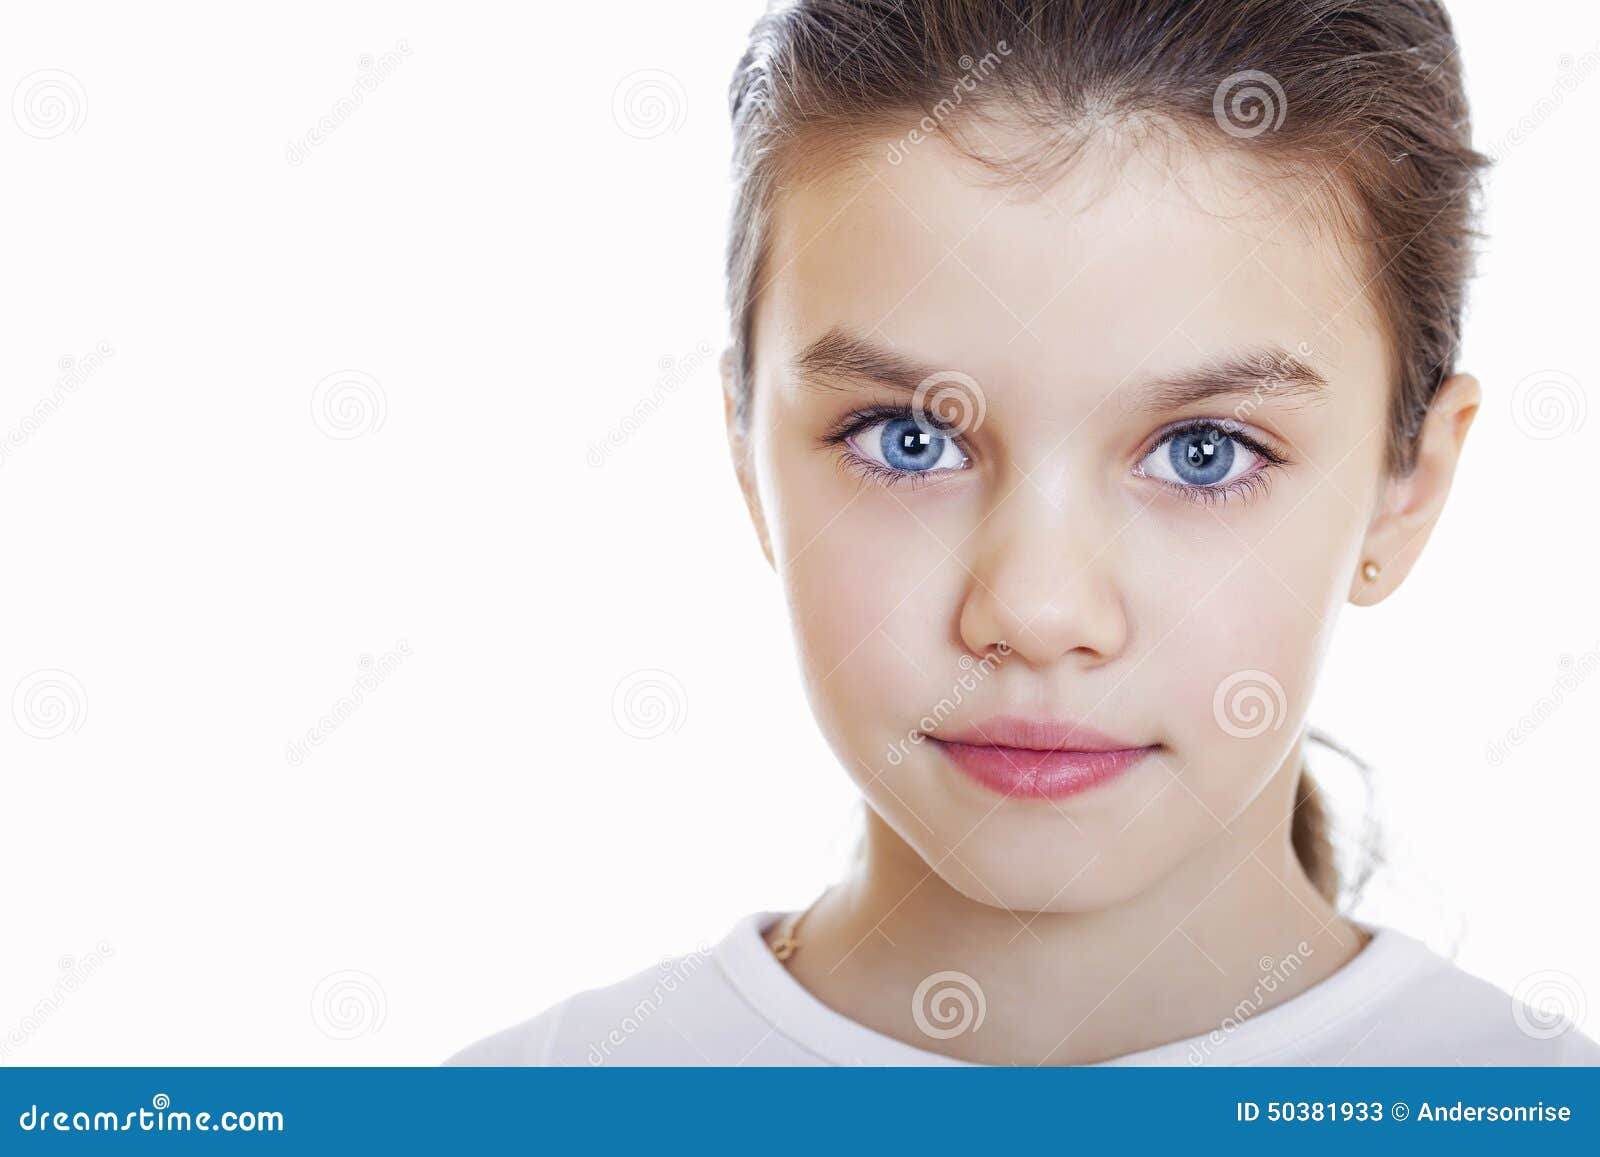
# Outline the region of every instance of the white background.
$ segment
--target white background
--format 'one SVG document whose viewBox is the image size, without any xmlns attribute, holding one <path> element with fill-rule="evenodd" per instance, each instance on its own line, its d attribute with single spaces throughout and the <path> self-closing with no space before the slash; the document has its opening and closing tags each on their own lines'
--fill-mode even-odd
<svg viewBox="0 0 1600 1157">
<path fill-rule="evenodd" d="M 803 906 L 844 864 L 858 820 L 854 792 L 816 733 L 800 688 L 778 591 L 749 530 L 727 460 L 714 362 L 724 340 L 721 269 L 728 195 L 725 86 L 759 5 L 635 3 L 607 5 L 277 4 L 248 16 L 207 6 L 33 5 L 8 10 L 0 43 L 0 96 L 42 71 L 67 99 L 63 123 L 0 109 L 4 275 L 0 277 L 0 494 L 6 622 L 0 652 L 1 1063 L 434 1063 L 474 1038 L 719 935 L 745 911 Z M 1600 7 L 1454 3 L 1480 148 L 1499 148 L 1464 358 L 1487 392 L 1450 505 L 1420 566 L 1390 602 L 1346 611 L 1312 719 L 1374 763 L 1395 868 L 1364 914 L 1395 921 L 1505 988 L 1560 968 L 1591 1036 L 1600 1015 L 1600 939 L 1592 914 L 1600 677 L 1559 689 L 1563 663 L 1600 650 L 1596 541 L 1595 158 L 1600 69 L 1561 87 L 1600 47 Z M 640 740 L 617 725 L 616 692 L 651 669 L 668 673 L 663 735 Z M 411 651 L 298 766 L 285 756 L 381 654 Z M 354 112 L 291 163 L 288 152 L 401 40 L 409 48 Z M 344 370 L 370 376 L 352 411 L 313 414 L 318 383 Z M 1563 704 L 1495 767 L 1485 749 L 1556 693 Z M 42 422 L 31 417 L 64 375 L 65 359 L 93 367 Z M 645 398 L 656 412 L 597 453 Z"/>
</svg>

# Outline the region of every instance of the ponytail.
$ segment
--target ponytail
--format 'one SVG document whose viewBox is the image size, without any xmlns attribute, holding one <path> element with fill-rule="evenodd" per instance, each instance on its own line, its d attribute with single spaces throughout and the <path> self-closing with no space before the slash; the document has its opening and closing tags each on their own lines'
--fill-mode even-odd
<svg viewBox="0 0 1600 1157">
<path fill-rule="evenodd" d="M 1375 814 L 1371 804 L 1371 766 L 1314 727 L 1309 734 L 1309 739 L 1331 749 L 1347 759 L 1357 767 L 1368 790 L 1368 804 L 1360 839 L 1362 853 L 1349 882 L 1342 879 L 1332 832 L 1331 818 L 1325 805 L 1324 793 L 1313 777 L 1308 763 L 1302 764 L 1296 788 L 1290 835 L 1292 848 L 1305 873 L 1322 896 L 1338 908 L 1342 888 L 1352 901 L 1359 896 L 1377 866 L 1379 836 Z"/>
</svg>

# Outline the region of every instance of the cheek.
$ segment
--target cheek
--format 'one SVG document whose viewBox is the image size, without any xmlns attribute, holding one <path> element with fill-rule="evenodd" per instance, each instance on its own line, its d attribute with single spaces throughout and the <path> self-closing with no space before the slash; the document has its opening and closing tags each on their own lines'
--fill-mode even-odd
<svg viewBox="0 0 1600 1157">
<path fill-rule="evenodd" d="M 1148 575 L 1183 573 L 1183 580 L 1163 583 L 1143 579 L 1127 593 L 1144 637 L 1152 640 L 1150 653 L 1135 657 L 1150 705 L 1189 783 L 1220 800 L 1260 785 L 1288 753 L 1304 719 L 1332 618 L 1317 591 L 1327 580 L 1309 581 L 1329 568 L 1326 552 L 1306 552 L 1307 561 L 1297 561 L 1293 544 L 1279 541 L 1251 542 L 1235 530 L 1218 525 L 1202 540 L 1188 539 L 1181 573 L 1167 566 L 1139 572 Z M 1297 572 L 1296 567 L 1311 568 L 1316 575 Z"/>
<path fill-rule="evenodd" d="M 1170 673 L 1173 703 L 1182 705 L 1177 717 L 1190 741 L 1203 746 L 1229 745 L 1240 740 L 1268 739 L 1276 733 L 1290 737 L 1310 695 L 1321 645 L 1321 628 L 1308 611 L 1269 576 L 1241 570 L 1225 581 L 1163 645 L 1162 669 Z"/>
<path fill-rule="evenodd" d="M 1152 517 L 1138 538 L 1142 555 L 1160 562 L 1138 568 L 1130 578 L 1141 589 L 1129 595 L 1139 608 L 1143 636 L 1160 640 L 1146 665 L 1169 694 L 1172 712 L 1163 712 L 1193 745 L 1236 749 L 1240 743 L 1252 743 L 1266 759 L 1286 752 L 1305 717 L 1317 674 L 1347 593 L 1361 538 L 1360 512 L 1341 490 L 1359 494 L 1356 478 L 1335 484 L 1302 470 L 1297 478 L 1275 482 L 1271 502 L 1208 514 Z"/>
<path fill-rule="evenodd" d="M 888 491 L 843 472 L 825 451 L 787 451 L 772 455 L 763 494 L 777 562 L 808 692 L 816 709 L 834 720 L 852 720 L 859 727 L 894 726 L 909 712 L 915 718 L 925 710 L 927 673 L 950 667 L 964 571 L 945 545 L 961 541 L 957 504 L 919 494 Z"/>
<path fill-rule="evenodd" d="M 895 689 L 914 687 L 937 653 L 947 650 L 951 609 L 959 595 L 960 564 L 949 556 L 937 538 L 886 496 L 867 492 L 842 510 L 806 496 L 790 507 L 795 516 L 784 534 L 795 550 L 784 558 L 784 586 L 796 637 L 804 652 L 807 674 L 814 680 L 825 680 L 839 693 L 869 698 L 880 703 Z"/>
</svg>

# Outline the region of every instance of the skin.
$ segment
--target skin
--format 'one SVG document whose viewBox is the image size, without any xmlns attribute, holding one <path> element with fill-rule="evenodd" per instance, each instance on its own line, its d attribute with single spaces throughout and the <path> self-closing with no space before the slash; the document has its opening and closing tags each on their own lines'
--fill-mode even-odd
<svg viewBox="0 0 1600 1157">
<path fill-rule="evenodd" d="M 887 136 L 832 172 L 788 189 L 779 198 L 753 331 L 755 385 L 748 425 L 734 421 L 732 362 L 724 358 L 730 450 L 759 539 L 783 586 L 811 706 L 829 744 L 870 805 L 860 863 L 809 911 L 790 970 L 801 985 L 846 1017 L 917 1047 L 987 1064 L 1087 1064 L 1212 1030 L 1250 999 L 1256 1012 L 1290 999 L 1347 964 L 1368 939 L 1318 894 L 1290 848 L 1290 821 L 1314 684 L 1344 604 L 1376 604 L 1403 582 L 1439 516 L 1481 391 L 1469 374 L 1444 382 L 1420 434 L 1416 469 L 1401 479 L 1382 472 L 1390 356 L 1359 273 L 1300 192 L 1264 183 L 1240 150 L 1202 151 L 1104 130 L 1050 187 L 1002 182 L 934 137 L 887 164 Z M 899 486 L 864 474 L 826 434 L 864 406 L 907 406 L 909 394 L 857 374 L 804 375 L 796 362 L 812 342 L 836 329 L 962 379 L 948 466 Z M 921 731 L 946 732 L 1002 713 L 1083 721 L 1130 745 L 1161 747 L 1118 778 L 1062 800 L 1008 797 L 972 782 Z M 1286 458 L 1255 491 L 1203 504 L 1163 486 L 1161 433 L 1191 419 L 1231 419 Z M 1152 410 L 1140 393 L 1151 381 L 1263 342 L 1300 354 L 1329 384 L 1318 400 L 1275 386 Z M 927 976 L 962 971 L 985 996 L 983 1030 L 939 1038 L 919 1029 L 912 996 Z M 1270 994 L 1260 992 L 1264 958 L 1297 962 Z M 1249 687 L 1266 687 L 1267 726 L 1251 726 Z M 1029 143 L 989 126 L 988 144 L 1001 150 Z M 853 441 L 870 455 L 881 426 Z M 1361 577 L 1367 558 L 1383 568 L 1376 582 Z M 1244 699 L 1217 699 L 1243 677 Z"/>
</svg>

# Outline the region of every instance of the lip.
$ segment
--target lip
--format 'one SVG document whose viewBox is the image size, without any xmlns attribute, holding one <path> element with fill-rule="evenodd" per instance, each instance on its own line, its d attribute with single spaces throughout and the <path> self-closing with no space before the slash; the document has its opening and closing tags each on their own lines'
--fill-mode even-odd
<svg viewBox="0 0 1600 1157">
<path fill-rule="evenodd" d="M 1004 796 L 1053 799 L 1078 794 L 1116 778 L 1159 748 L 1159 744 L 1136 746 L 1076 722 L 1002 716 L 937 736 L 929 735 L 957 768 L 981 785 Z"/>
</svg>

